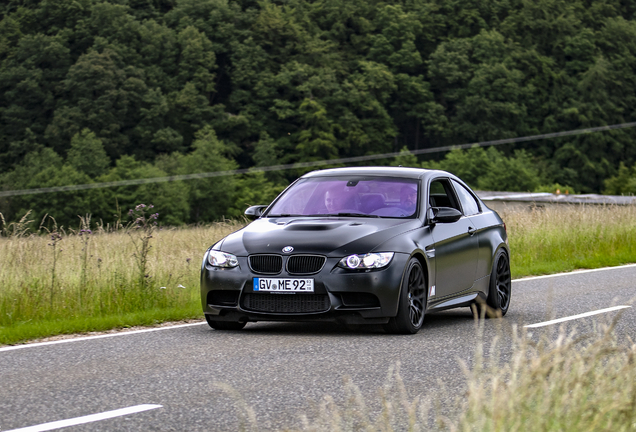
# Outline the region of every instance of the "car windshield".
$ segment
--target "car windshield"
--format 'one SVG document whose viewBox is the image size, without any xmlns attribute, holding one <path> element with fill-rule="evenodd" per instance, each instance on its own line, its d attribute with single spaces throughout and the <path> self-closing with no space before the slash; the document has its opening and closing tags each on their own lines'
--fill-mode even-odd
<svg viewBox="0 0 636 432">
<path fill-rule="evenodd" d="M 415 217 L 418 206 L 419 188 L 417 179 L 377 177 L 345 177 L 341 178 L 329 177 L 300 179 L 277 200 L 265 217 L 295 216 L 348 216 L 371 217 L 389 217 L 404 218 Z"/>
</svg>

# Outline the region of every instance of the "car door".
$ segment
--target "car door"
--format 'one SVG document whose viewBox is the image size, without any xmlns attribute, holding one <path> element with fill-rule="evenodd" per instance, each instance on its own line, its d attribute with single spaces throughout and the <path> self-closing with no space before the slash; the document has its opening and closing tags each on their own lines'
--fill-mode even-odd
<svg viewBox="0 0 636 432">
<path fill-rule="evenodd" d="M 492 247 L 492 242 L 490 241 L 492 225 L 492 220 L 488 215 L 484 213 L 477 199 L 467 187 L 454 179 L 451 182 L 455 190 L 461 205 L 462 211 L 466 218 L 470 220 L 471 225 L 475 228 L 476 232 L 475 236 L 478 240 L 479 250 L 479 257 L 477 265 L 475 280 L 477 281 L 490 275 L 491 269 L 491 262 L 494 251 Z"/>
<path fill-rule="evenodd" d="M 478 258 L 478 240 L 475 235 L 475 228 L 468 217 L 464 216 L 452 223 L 436 223 L 431 229 L 431 234 L 435 243 L 435 257 L 436 278 L 435 298 L 443 298 L 470 289 L 473 285 L 476 273 Z M 429 206 L 434 207 L 450 207 L 462 211 L 461 206 L 448 178 L 439 178 L 432 181 L 429 185 Z"/>
</svg>

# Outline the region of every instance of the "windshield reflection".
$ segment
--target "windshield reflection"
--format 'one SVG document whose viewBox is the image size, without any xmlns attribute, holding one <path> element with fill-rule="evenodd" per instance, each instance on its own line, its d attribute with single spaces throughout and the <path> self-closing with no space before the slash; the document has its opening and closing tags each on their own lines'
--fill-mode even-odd
<svg viewBox="0 0 636 432">
<path fill-rule="evenodd" d="M 309 216 L 360 217 L 389 217 L 404 218 L 415 217 L 418 207 L 419 185 L 416 179 L 378 177 L 374 178 L 342 178 L 327 177 L 321 178 L 301 179 L 290 188 L 277 200 L 265 217 Z"/>
</svg>

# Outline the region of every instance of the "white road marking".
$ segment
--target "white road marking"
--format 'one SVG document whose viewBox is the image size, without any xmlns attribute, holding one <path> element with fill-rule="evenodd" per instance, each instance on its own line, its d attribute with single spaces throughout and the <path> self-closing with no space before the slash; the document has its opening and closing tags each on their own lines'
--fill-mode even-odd
<svg viewBox="0 0 636 432">
<path fill-rule="evenodd" d="M 146 404 L 134 406 L 90 415 L 64 420 L 47 423 L 23 428 L 15 429 L 6 432 L 39 432 L 48 431 L 56 429 L 98 421 L 128 415 L 154 409 L 161 408 L 163 405 Z"/>
<path fill-rule="evenodd" d="M 522 282 L 535 280 L 549 278 L 565 276 L 581 274 L 602 271 L 620 269 L 625 268 L 636 267 L 636 264 L 629 264 L 627 265 L 617 266 L 594 269 L 584 270 L 580 270 L 569 272 L 538 276 L 515 279 L 514 278 L 513 282 Z"/>
<path fill-rule="evenodd" d="M 26 348 L 30 348 L 42 346 L 66 343 L 81 341 L 104 338 L 151 332 L 199 325 L 206 324 L 205 320 L 202 322 L 176 325 L 172 326 L 160 327 L 131 331 L 124 331 L 117 333 L 112 333 L 101 335 L 82 337 L 59 340 L 55 341 L 16 345 L 0 348 L 0 352 Z"/>
<path fill-rule="evenodd" d="M 628 308 L 632 306 L 622 305 L 599 310 L 580 314 L 572 316 L 556 319 L 540 323 L 533 324 L 524 326 L 524 327 L 529 328 L 534 328 L 546 326 L 555 324 L 567 321 L 591 316 L 618 310 Z"/>
</svg>

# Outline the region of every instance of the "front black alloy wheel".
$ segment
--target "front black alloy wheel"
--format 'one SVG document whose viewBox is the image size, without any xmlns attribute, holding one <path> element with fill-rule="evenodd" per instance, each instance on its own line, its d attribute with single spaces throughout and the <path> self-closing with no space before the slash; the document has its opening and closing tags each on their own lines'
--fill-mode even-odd
<svg viewBox="0 0 636 432">
<path fill-rule="evenodd" d="M 210 327 L 216 330 L 240 330 L 244 328 L 247 322 L 216 321 L 214 320 L 209 315 L 205 315 L 206 321 Z"/>
<path fill-rule="evenodd" d="M 397 315 L 391 319 L 385 326 L 385 330 L 390 333 L 401 334 L 414 334 L 418 332 L 423 324 L 426 309 L 427 293 L 427 287 L 425 275 L 420 262 L 415 258 L 411 258 L 407 266 L 401 286 Z"/>
<path fill-rule="evenodd" d="M 499 316 L 498 311 L 503 317 L 509 309 L 511 295 L 511 279 L 510 264 L 508 256 L 505 250 L 500 249 L 494 257 L 489 290 L 487 301 L 487 305 L 496 312 L 494 316 Z M 487 317 L 493 315 L 486 313 Z"/>
</svg>

